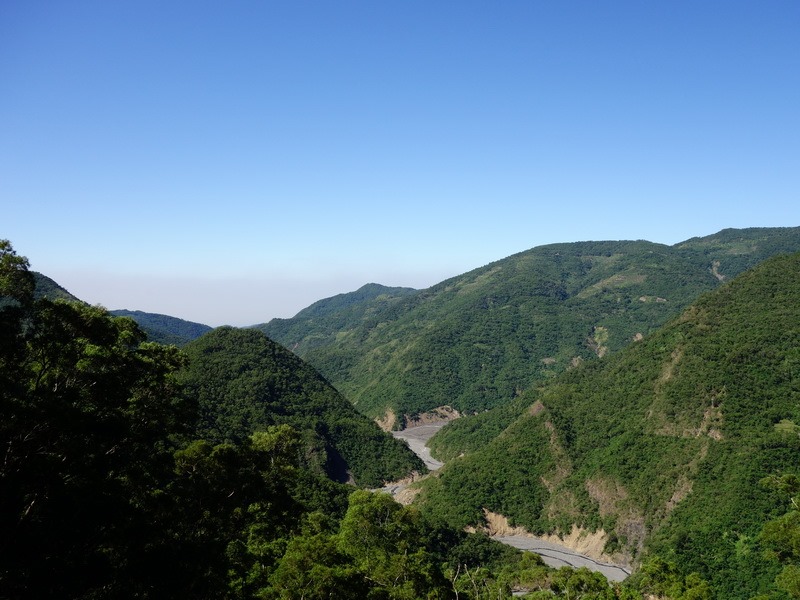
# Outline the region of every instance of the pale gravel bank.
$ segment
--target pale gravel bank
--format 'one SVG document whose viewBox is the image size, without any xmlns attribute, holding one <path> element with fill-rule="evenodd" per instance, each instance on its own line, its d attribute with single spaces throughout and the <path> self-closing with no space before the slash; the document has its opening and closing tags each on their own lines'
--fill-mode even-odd
<svg viewBox="0 0 800 600">
<path fill-rule="evenodd" d="M 442 467 L 443 463 L 433 458 L 430 450 L 426 445 L 428 441 L 437 432 L 449 422 L 447 421 L 420 425 L 400 431 L 393 431 L 392 435 L 396 438 L 405 440 L 413 452 L 421 458 L 430 471 L 435 471 Z"/>
</svg>

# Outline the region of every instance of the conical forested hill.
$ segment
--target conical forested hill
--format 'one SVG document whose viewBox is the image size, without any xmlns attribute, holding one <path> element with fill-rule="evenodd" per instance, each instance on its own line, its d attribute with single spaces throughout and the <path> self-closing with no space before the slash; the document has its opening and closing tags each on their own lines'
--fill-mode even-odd
<svg viewBox="0 0 800 600">
<path fill-rule="evenodd" d="M 524 397 L 528 409 L 484 447 L 449 462 L 426 490 L 423 501 L 427 509 L 458 526 L 480 523 L 485 509 L 505 515 L 534 532 L 570 531 L 573 526 L 606 532 L 607 550 L 636 561 L 648 552 L 672 560 L 683 573 L 698 572 L 713 585 L 717 598 L 746 598 L 771 590 L 777 567 L 766 559 L 757 537 L 764 522 L 786 510 L 786 501 L 759 484 L 764 477 L 800 470 L 800 254 L 772 258 L 698 300 L 667 325 L 626 350 L 599 361 L 588 362 Z"/>
<path fill-rule="evenodd" d="M 292 320 L 272 321 L 261 328 L 272 338 L 295 351 L 322 372 L 361 412 L 378 419 L 394 413 L 399 427 L 405 415 L 414 415 L 446 404 L 468 414 L 508 403 L 526 388 L 545 381 L 583 361 L 620 350 L 674 317 L 698 296 L 774 253 L 800 250 L 800 228 L 728 230 L 671 247 L 643 241 L 565 243 L 534 248 L 404 297 L 393 296 L 380 303 L 370 299 L 325 314 L 324 319 L 302 312 Z"/>
<path fill-rule="evenodd" d="M 190 396 L 198 400 L 201 420 L 196 435 L 215 443 L 244 441 L 255 431 L 263 430 L 272 425 L 288 424 L 303 434 L 306 448 L 306 462 L 319 466 L 336 479 L 343 480 L 350 474 L 358 484 L 374 486 L 409 475 L 414 470 L 425 471 L 424 466 L 405 444 L 385 433 L 360 413 L 311 367 L 296 356 L 258 331 L 223 327 L 212 331 L 184 346 L 190 362 L 181 379 Z"/>
</svg>

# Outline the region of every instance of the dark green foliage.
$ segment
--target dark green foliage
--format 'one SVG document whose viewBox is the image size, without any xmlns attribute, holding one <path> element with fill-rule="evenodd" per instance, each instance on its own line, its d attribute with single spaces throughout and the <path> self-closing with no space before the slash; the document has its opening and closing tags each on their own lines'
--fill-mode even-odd
<svg viewBox="0 0 800 600">
<path fill-rule="evenodd" d="M 26 349 L 23 342 L 24 322 L 34 298 L 35 280 L 28 268 L 29 264 L 26 258 L 17 255 L 9 241 L 0 239 L 0 400 L 23 394 L 25 385 L 23 367 L 26 356 Z"/>
<path fill-rule="evenodd" d="M 796 464 L 794 469 L 782 474 L 772 474 L 761 481 L 762 487 L 771 491 L 782 500 L 788 511 L 764 524 L 757 540 L 764 553 L 764 557 L 774 565 L 774 585 L 787 596 L 769 595 L 759 596 L 757 600 L 764 600 L 775 597 L 786 598 L 800 598 L 800 513 L 798 501 L 800 494 L 800 479 L 796 473 Z M 780 424 L 785 434 L 797 435 L 796 425 L 787 431 L 785 422 Z"/>
<path fill-rule="evenodd" d="M 10 324 L 18 322 L 20 317 L 19 309 L 24 308 L 33 301 L 36 282 L 34 275 L 28 270 L 29 264 L 26 258 L 17 255 L 10 243 L 6 240 L 0 240 L 0 308 L 3 312 L 4 322 Z M 6 338 L 14 337 L 9 334 Z"/>
<path fill-rule="evenodd" d="M 421 530 L 418 513 L 414 510 L 398 505 L 389 495 L 358 491 L 350 495 L 348 511 L 341 522 L 337 539 L 340 550 L 351 557 L 357 569 L 367 574 L 377 589 L 367 597 L 384 598 L 416 598 L 425 597 L 429 591 L 440 590 L 436 597 L 443 597 L 447 583 L 433 560 L 433 556 L 420 543 Z"/>
<path fill-rule="evenodd" d="M 25 259 L 16 256 L 7 241 L 0 245 L 0 411 L 0 532 L 0 598 L 80 598 L 97 600 L 123 598 L 269 599 L 286 598 L 462 599 L 509 598 L 509 582 L 523 582 L 544 589 L 571 575 L 552 575 L 536 559 L 440 525 L 434 527 L 415 509 L 398 505 L 388 497 L 338 484 L 307 468 L 309 443 L 324 426 L 308 429 L 304 419 L 270 426 L 262 423 L 252 435 L 242 435 L 241 420 L 228 415 L 219 423 L 232 428 L 223 442 L 192 439 L 202 406 L 206 423 L 212 422 L 196 376 L 185 389 L 175 377 L 187 359 L 178 349 L 149 342 L 131 318 L 113 318 L 102 308 L 32 296 L 34 287 Z M 310 375 L 293 376 L 296 358 L 263 342 L 264 335 L 220 330 L 196 346 L 226 386 L 228 367 L 216 360 L 228 342 L 243 344 L 242 353 L 231 352 L 232 367 L 241 370 L 243 390 L 267 385 L 300 397 Z M 265 378 L 250 377 L 246 365 L 261 367 L 272 353 L 291 368 L 269 370 Z M 328 409 L 312 397 L 311 407 L 323 413 Z M 349 428 L 346 417 L 331 427 Z"/>
<path fill-rule="evenodd" d="M 508 403 L 529 387 L 545 382 L 579 362 L 622 349 L 636 337 L 649 334 L 675 316 L 699 296 L 770 255 L 800 250 L 800 228 L 728 230 L 707 238 L 694 239 L 672 247 L 642 241 L 622 242 L 587 242 L 542 246 L 507 258 L 404 297 L 391 297 L 382 302 L 366 299 L 341 307 L 323 300 L 323 315 L 309 309 L 290 319 L 263 326 L 270 336 L 313 364 L 366 415 L 382 418 L 389 409 L 400 417 L 417 414 L 447 404 L 467 414 Z"/>
<path fill-rule="evenodd" d="M 134 554 L 143 562 L 151 544 L 143 538 L 150 529 L 143 507 L 148 504 L 157 480 L 170 470 L 171 444 L 183 433 L 182 426 L 192 407 L 179 398 L 171 375 L 183 361 L 174 349 L 143 343 L 144 336 L 129 319 L 112 319 L 101 309 L 75 303 L 33 298 L 32 278 L 26 277 L 26 264 L 1 265 L 2 294 L 20 303 L 0 310 L 4 336 L 0 356 L 0 414 L 0 445 L 3 449 L 0 484 L 0 597 L 79 597 L 94 588 L 120 589 L 136 566 L 129 560 Z"/>
<path fill-rule="evenodd" d="M 144 342 L 144 335 L 129 318 L 112 318 L 101 308 L 10 294 L 3 288 L 4 294 L 19 298 L 21 312 L 10 306 L 0 311 L 0 319 L 14 335 L 4 339 L 0 361 L 2 379 L 12 384 L 0 388 L 0 445 L 3 449 L 0 483 L 0 598 L 248 598 L 267 585 L 268 568 L 276 563 L 305 512 L 324 508 L 335 522 L 344 512 L 345 489 L 299 468 L 300 435 L 288 426 L 269 429 L 233 445 L 190 440 L 188 425 L 196 420 L 196 405 L 178 387 L 174 374 L 186 360 L 175 348 Z"/>
<path fill-rule="evenodd" d="M 240 443 L 254 432 L 272 425 L 288 424 L 305 433 L 304 458 L 308 464 L 317 464 L 335 479 L 346 480 L 350 474 L 361 485 L 380 486 L 383 482 L 402 478 L 414 470 L 424 471 L 424 466 L 406 445 L 380 430 L 375 424 L 362 415 L 312 368 L 258 331 L 223 327 L 206 334 L 184 347 L 190 362 L 181 379 L 193 397 L 198 399 L 201 416 L 196 435 L 217 443 L 227 442 Z"/>
<path fill-rule="evenodd" d="M 446 564 L 450 570 L 454 571 L 461 565 L 482 566 L 496 570 L 519 563 L 522 555 L 512 547 L 500 543 L 481 533 L 469 534 L 461 530 L 450 528 L 440 523 L 436 526 L 427 521 L 425 534 L 427 547 L 436 551 L 440 561 Z M 430 519 L 429 513 L 422 513 L 426 519 Z M 540 557 L 535 555 L 540 562 Z"/>
<path fill-rule="evenodd" d="M 249 596 L 266 584 L 265 568 L 274 565 L 283 553 L 286 541 L 297 529 L 296 524 L 308 509 L 293 495 L 292 490 L 298 471 L 295 449 L 300 442 L 297 432 L 287 427 L 262 432 L 239 445 L 224 444 L 215 446 L 203 440 L 194 442 L 175 452 L 173 459 L 173 473 L 148 507 L 157 529 L 154 563 L 149 564 L 146 572 L 136 573 L 141 580 L 158 582 L 157 597 L 239 598 Z"/>
<path fill-rule="evenodd" d="M 670 558 L 682 579 L 694 572 L 709 583 L 716 598 L 744 598 L 773 589 L 778 568 L 763 557 L 757 538 L 763 522 L 782 513 L 780 502 L 758 483 L 769 474 L 794 471 L 800 459 L 800 353 L 800 254 L 773 258 L 702 298 L 671 323 L 634 346 L 607 359 L 585 364 L 524 397 L 529 407 L 487 445 L 449 463 L 424 491 L 425 508 L 459 526 L 480 521 L 482 507 L 498 512 L 535 531 L 569 530 L 574 523 L 593 530 L 601 527 L 611 534 L 609 549 L 626 552 L 634 559 L 644 551 Z"/>
<path fill-rule="evenodd" d="M 115 310 L 110 313 L 115 316 L 122 316 L 132 318 L 152 341 L 167 345 L 182 346 L 208 332 L 213 328 L 208 326 L 161 314 L 148 313 L 140 311 L 120 310 Z"/>
<path fill-rule="evenodd" d="M 680 573 L 675 564 L 656 556 L 645 561 L 640 568 L 625 584 L 625 590 L 636 590 L 647 597 L 668 598 L 675 600 L 709 600 L 714 597 L 714 593 L 707 581 L 703 580 L 696 572 L 685 576 Z"/>
<path fill-rule="evenodd" d="M 357 569 L 350 556 L 340 549 L 336 535 L 325 531 L 311 530 L 290 540 L 283 556 L 269 581 L 269 589 L 262 592 L 265 597 L 287 599 L 302 598 L 310 600 L 336 598 L 360 600 L 369 596 L 370 587 L 362 572 Z"/>
<path fill-rule="evenodd" d="M 600 573 L 592 572 L 585 568 L 575 570 L 567 568 L 561 568 L 552 578 L 551 589 L 556 597 L 572 598 L 576 597 L 595 600 L 614 600 L 617 596 L 608 585 L 604 577 Z"/>
</svg>

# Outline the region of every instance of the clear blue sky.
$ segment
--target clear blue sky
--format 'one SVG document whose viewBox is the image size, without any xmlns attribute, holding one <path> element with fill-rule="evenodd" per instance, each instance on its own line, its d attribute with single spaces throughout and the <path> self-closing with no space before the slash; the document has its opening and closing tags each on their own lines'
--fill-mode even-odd
<svg viewBox="0 0 800 600">
<path fill-rule="evenodd" d="M 209 324 L 247 325 L 290 316 L 316 299 L 355 289 L 366 282 L 422 287 L 540 244 L 593 239 L 644 239 L 669 244 L 729 227 L 800 226 L 800 1 L 518 1 L 489 2 L 385 1 L 41 1 L 4 0 L 0 5 L 0 232 L 32 265 L 90 303 L 169 314 Z"/>
</svg>

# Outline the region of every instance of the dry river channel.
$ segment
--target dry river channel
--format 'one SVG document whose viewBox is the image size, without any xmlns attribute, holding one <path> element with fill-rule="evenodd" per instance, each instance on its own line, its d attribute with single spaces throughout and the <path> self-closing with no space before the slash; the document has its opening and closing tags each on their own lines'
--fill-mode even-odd
<svg viewBox="0 0 800 600">
<path fill-rule="evenodd" d="M 527 534 L 526 535 L 492 536 L 498 541 L 523 550 L 530 551 L 540 554 L 547 565 L 553 567 L 569 566 L 574 568 L 585 567 L 591 570 L 600 572 L 611 581 L 623 581 L 630 573 L 629 567 L 602 562 L 577 552 L 571 548 Z M 447 421 L 420 425 L 400 431 L 391 432 L 394 437 L 405 440 L 409 446 L 423 461 L 431 471 L 441 468 L 443 463 L 433 458 L 430 450 L 426 445 L 429 439 L 445 425 Z M 383 490 L 395 495 L 404 489 L 405 485 L 391 485 Z"/>
</svg>

